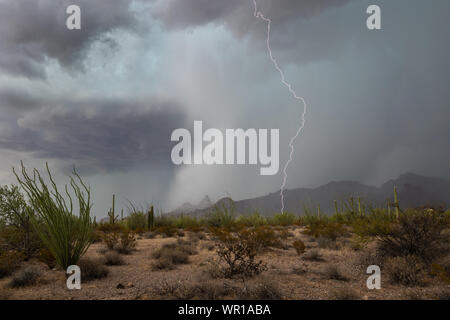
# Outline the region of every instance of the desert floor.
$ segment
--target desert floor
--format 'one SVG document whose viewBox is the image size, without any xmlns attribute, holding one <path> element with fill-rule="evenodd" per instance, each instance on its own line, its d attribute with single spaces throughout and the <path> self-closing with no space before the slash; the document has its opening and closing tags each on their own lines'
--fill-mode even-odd
<svg viewBox="0 0 450 320">
<path fill-rule="evenodd" d="M 165 238 L 158 235 L 152 239 L 138 238 L 136 250 L 128 255 L 123 255 L 126 264 L 121 266 L 109 266 L 109 275 L 105 278 L 82 283 L 82 290 L 69 290 L 66 286 L 66 276 L 63 270 L 50 269 L 46 264 L 33 260 L 23 263 L 28 266 L 32 265 L 40 270 L 41 275 L 37 284 L 29 287 L 13 289 L 8 286 L 11 276 L 0 280 L 0 299 L 222 299 L 240 299 L 244 298 L 255 299 L 366 299 L 435 299 L 440 296 L 448 296 L 450 287 L 431 278 L 425 286 L 417 287 L 405 287 L 391 284 L 381 271 L 381 290 L 369 290 L 365 284 L 368 277 L 363 257 L 367 249 L 355 251 L 348 244 L 346 239 L 338 240 L 338 249 L 319 248 L 315 239 L 301 233 L 302 227 L 285 227 L 289 232 L 285 248 L 271 248 L 259 257 L 267 264 L 267 270 L 258 275 L 248 279 L 221 279 L 213 278 L 208 271 L 210 264 L 216 257 L 214 242 L 209 234 L 204 233 L 201 240 L 194 233 L 185 232 L 184 237 Z M 152 253 L 166 243 L 174 242 L 181 238 L 192 242 L 198 253 L 189 257 L 189 263 L 176 266 L 174 270 L 153 270 L 154 259 Z M 306 252 L 317 249 L 322 257 L 321 261 L 311 261 L 302 256 L 298 256 L 291 244 L 293 240 L 301 238 L 306 245 Z M 86 256 L 100 259 L 105 253 L 105 245 L 101 242 L 92 244 Z M 343 276 L 341 280 L 331 279 L 326 269 L 335 265 Z"/>
</svg>

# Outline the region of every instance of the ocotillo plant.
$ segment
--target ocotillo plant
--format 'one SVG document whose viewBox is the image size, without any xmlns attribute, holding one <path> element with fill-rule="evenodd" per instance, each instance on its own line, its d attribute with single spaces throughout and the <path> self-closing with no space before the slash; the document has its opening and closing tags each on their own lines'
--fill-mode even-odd
<svg viewBox="0 0 450 320">
<path fill-rule="evenodd" d="M 154 228 L 154 208 L 155 207 L 151 206 L 150 210 L 147 214 L 147 226 L 148 230 L 150 230 Z"/>
<path fill-rule="evenodd" d="M 34 228 L 44 244 L 54 257 L 58 265 L 65 270 L 70 265 L 76 265 L 80 257 L 86 252 L 92 241 L 92 234 L 94 222 L 90 215 L 92 205 L 90 197 L 90 188 L 85 185 L 80 177 L 75 170 L 70 178 L 70 186 L 72 190 L 72 196 L 66 184 L 65 189 L 66 198 L 63 197 L 59 191 L 47 164 L 46 167 L 51 186 L 47 185 L 37 169 L 34 169 L 31 178 L 28 174 L 22 162 L 21 165 L 21 178 L 13 167 L 13 171 L 19 183 L 25 191 L 36 214 L 32 221 Z M 79 215 L 73 214 L 73 197 L 73 193 L 78 203 Z"/>
<path fill-rule="evenodd" d="M 338 205 L 336 200 L 334 200 L 335 214 L 338 215 L 339 213 Z"/>
</svg>

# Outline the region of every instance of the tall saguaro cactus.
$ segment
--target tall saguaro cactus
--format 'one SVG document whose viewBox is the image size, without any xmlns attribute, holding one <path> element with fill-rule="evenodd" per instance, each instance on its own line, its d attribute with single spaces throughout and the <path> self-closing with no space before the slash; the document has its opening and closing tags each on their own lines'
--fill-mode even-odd
<svg viewBox="0 0 450 320">
<path fill-rule="evenodd" d="M 147 214 L 147 226 L 148 230 L 150 230 L 154 228 L 154 208 L 152 205 L 148 213 Z"/>
<path fill-rule="evenodd" d="M 399 204 L 398 200 L 397 189 L 395 185 L 394 186 L 394 199 L 395 213 L 397 220 L 399 216 Z"/>
</svg>

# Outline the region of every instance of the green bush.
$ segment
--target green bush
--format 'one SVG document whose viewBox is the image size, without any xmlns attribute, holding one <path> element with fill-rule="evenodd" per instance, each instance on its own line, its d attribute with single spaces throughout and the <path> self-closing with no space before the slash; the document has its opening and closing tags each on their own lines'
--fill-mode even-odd
<svg viewBox="0 0 450 320">
<path fill-rule="evenodd" d="M 34 215 L 33 209 L 28 204 L 17 186 L 12 185 L 10 188 L 6 186 L 0 187 L 0 237 L 9 249 L 22 252 L 25 256 L 25 258 L 29 258 L 35 255 L 43 245 L 33 227 L 31 220 Z"/>
<path fill-rule="evenodd" d="M 270 218 L 268 220 L 270 224 L 280 226 L 290 226 L 295 224 L 297 220 L 297 218 L 294 214 L 290 213 L 279 213 L 274 215 Z"/>
<path fill-rule="evenodd" d="M 399 216 L 398 220 L 387 234 L 379 236 L 379 243 L 378 250 L 384 255 L 390 257 L 397 257 L 414 256 L 429 264 L 439 257 L 446 255 L 450 252 L 450 235 L 448 231 L 449 226 L 449 222 L 442 213 L 425 210 L 408 210 Z"/>
<path fill-rule="evenodd" d="M 90 215 L 90 211 L 92 206 L 90 196 L 90 190 L 83 182 L 75 170 L 70 178 L 70 186 L 77 201 L 77 206 L 79 210 L 79 215 L 73 215 L 73 195 L 69 194 L 69 189 L 66 185 L 65 191 L 69 203 L 60 193 L 49 169 L 48 163 L 46 167 L 51 186 L 50 188 L 48 187 L 38 170 L 34 168 L 32 177 L 30 178 L 22 162 L 21 167 L 21 178 L 16 172 L 14 168 L 13 171 L 20 184 L 27 194 L 36 216 L 31 219 L 34 227 L 43 243 L 54 256 L 58 265 L 65 270 L 70 265 L 76 265 L 80 257 L 86 252 L 92 241 L 91 237 L 94 225 Z"/>
<path fill-rule="evenodd" d="M 129 230 L 135 231 L 139 230 L 143 230 L 147 229 L 147 215 L 142 212 L 132 212 L 126 219 L 126 223 Z"/>
</svg>

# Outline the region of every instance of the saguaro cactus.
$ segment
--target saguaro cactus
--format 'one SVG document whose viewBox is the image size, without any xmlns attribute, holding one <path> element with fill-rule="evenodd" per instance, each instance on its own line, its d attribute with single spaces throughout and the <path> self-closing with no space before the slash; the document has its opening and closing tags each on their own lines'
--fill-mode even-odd
<svg viewBox="0 0 450 320">
<path fill-rule="evenodd" d="M 148 230 L 150 230 L 154 228 L 154 208 L 155 207 L 151 206 L 150 210 L 147 214 L 147 226 Z"/>
<path fill-rule="evenodd" d="M 113 224 L 116 222 L 115 209 L 115 194 L 113 194 L 112 203 L 112 208 L 109 210 L 108 215 L 110 219 L 110 223 Z"/>
<path fill-rule="evenodd" d="M 397 219 L 399 216 L 399 205 L 397 191 L 395 184 L 394 187 L 394 199 L 395 213 Z"/>
</svg>

